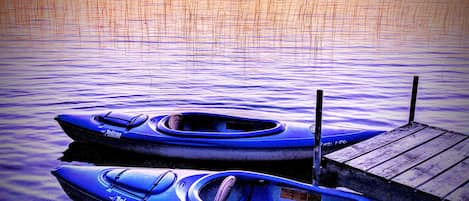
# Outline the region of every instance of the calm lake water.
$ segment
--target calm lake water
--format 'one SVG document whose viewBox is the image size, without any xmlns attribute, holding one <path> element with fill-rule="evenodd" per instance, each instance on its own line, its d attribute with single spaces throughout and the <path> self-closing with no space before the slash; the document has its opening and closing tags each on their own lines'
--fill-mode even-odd
<svg viewBox="0 0 469 201">
<path fill-rule="evenodd" d="M 55 115 L 63 113 L 93 113 L 113 110 L 134 113 L 162 114 L 179 111 L 208 111 L 242 116 L 270 118 L 285 121 L 314 123 L 315 90 L 324 89 L 323 126 L 348 126 L 387 130 L 406 124 L 413 74 L 420 77 L 416 116 L 417 121 L 469 134 L 469 1 L 463 1 L 344 1 L 212 1 L 172 0 L 150 1 L 48 1 L 0 1 L 0 186 L 0 200 L 69 200 L 49 171 L 62 164 L 143 166 L 183 168 L 218 169 L 237 168 L 270 172 L 284 176 L 307 180 L 311 174 L 308 161 L 295 164 L 250 164 L 192 161 L 142 156 L 86 144 L 69 144 L 73 141 L 66 136 L 53 119 Z"/>
</svg>

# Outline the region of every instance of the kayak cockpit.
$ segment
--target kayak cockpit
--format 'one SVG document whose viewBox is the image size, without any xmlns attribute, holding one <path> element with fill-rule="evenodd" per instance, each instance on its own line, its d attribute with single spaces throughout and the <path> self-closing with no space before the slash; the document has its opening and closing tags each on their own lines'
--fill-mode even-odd
<svg viewBox="0 0 469 201">
<path fill-rule="evenodd" d="M 274 134 L 284 131 L 284 125 L 278 121 L 272 120 L 255 119 L 208 113 L 187 112 L 189 113 L 184 113 L 169 115 L 162 118 L 157 125 L 157 129 L 162 132 L 168 134 L 189 137 L 227 138 L 249 137 Z"/>
<path fill-rule="evenodd" d="M 189 200 L 194 201 L 208 200 L 221 201 L 238 201 L 242 200 L 251 201 L 257 200 L 270 201 L 307 201 L 311 200 L 324 201 L 352 201 L 367 200 L 360 196 L 338 190 L 304 184 L 281 178 L 269 175 L 257 174 L 241 171 L 228 171 L 217 174 L 208 175 L 200 179 L 193 184 L 189 190 L 188 194 Z"/>
</svg>

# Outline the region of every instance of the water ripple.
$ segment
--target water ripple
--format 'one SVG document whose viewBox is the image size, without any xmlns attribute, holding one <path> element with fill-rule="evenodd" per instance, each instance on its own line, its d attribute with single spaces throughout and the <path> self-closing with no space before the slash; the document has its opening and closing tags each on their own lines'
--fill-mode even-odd
<svg viewBox="0 0 469 201">
<path fill-rule="evenodd" d="M 148 158 L 128 153 L 109 150 L 88 145 L 71 152 L 68 145 L 71 141 L 52 118 L 61 113 L 88 114 L 113 110 L 134 113 L 163 114 L 178 111 L 208 111 L 250 117 L 267 118 L 312 124 L 314 120 L 316 89 L 324 89 L 323 123 L 326 128 L 340 126 L 387 130 L 406 124 L 409 107 L 412 75 L 420 75 L 420 83 L 415 120 L 468 134 L 469 116 L 469 43 L 466 32 L 456 32 L 450 25 L 464 23 L 464 20 L 442 21 L 447 31 L 439 35 L 434 23 L 416 26 L 412 20 L 391 21 L 400 25 L 387 24 L 371 34 L 369 30 L 377 30 L 375 19 L 360 15 L 353 17 L 354 21 L 340 21 L 336 24 L 319 21 L 331 16 L 306 13 L 291 22 L 281 20 L 285 1 L 270 1 L 278 6 L 278 13 L 258 16 L 265 19 L 256 26 L 251 10 L 237 17 L 218 15 L 214 18 L 206 18 L 204 8 L 171 16 L 183 17 L 192 11 L 201 15 L 196 18 L 215 20 L 209 22 L 196 20 L 190 23 L 184 17 L 163 28 L 160 18 L 135 15 L 125 16 L 121 22 L 118 13 L 94 14 L 90 12 L 67 13 L 67 17 L 78 15 L 77 19 L 64 19 L 58 15 L 56 19 L 25 15 L 40 10 L 55 11 L 49 4 L 24 13 L 0 7 L 1 13 L 21 15 L 13 20 L 0 20 L 0 128 L 0 168 L 2 200 L 69 200 L 49 171 L 60 164 L 103 165 L 107 164 L 146 166 Z M 348 10 L 336 13 L 339 20 L 348 20 Z M 178 167 L 175 159 L 170 159 L 169 166 Z M 440 7 L 430 2 L 418 6 Z M 254 3 L 258 1 L 234 1 L 230 3 Z M 237 7 L 226 12 L 244 12 Z M 230 164 L 230 168 L 238 167 L 243 168 L 241 164 Z M 413 1 L 395 1 L 407 5 Z M 195 167 L 191 161 L 183 167 Z M 177 4 L 170 9 L 184 9 Z M 356 8 L 373 11 L 365 6 Z M 300 176 L 309 176 L 308 170 Z M 425 27 L 432 31 L 425 34 Z M 242 16 L 248 18 L 245 25 Z M 112 1 L 119 6 L 121 1 Z"/>
</svg>

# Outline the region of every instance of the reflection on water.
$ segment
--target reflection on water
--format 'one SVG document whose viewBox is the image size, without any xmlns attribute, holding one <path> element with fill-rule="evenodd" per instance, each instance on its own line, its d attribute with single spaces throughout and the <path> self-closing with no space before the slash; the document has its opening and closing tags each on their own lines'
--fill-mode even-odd
<svg viewBox="0 0 469 201">
<path fill-rule="evenodd" d="M 168 112 L 193 110 L 208 111 L 297 122 L 314 122 L 315 89 L 322 88 L 325 93 L 323 122 L 325 126 L 349 126 L 376 129 L 390 129 L 406 123 L 412 75 L 421 75 L 416 120 L 469 134 L 469 102 L 469 3 L 463 0 L 449 1 L 340 1 L 328 0 L 308 1 L 294 0 L 220 1 L 209 0 L 111 1 L 74 1 L 42 0 L 38 1 L 0 1 L 0 142 L 0 190 L 4 200 L 68 200 L 49 170 L 63 163 L 75 163 L 83 165 L 120 165 L 186 168 L 193 167 L 217 170 L 231 168 L 257 170 L 307 180 L 311 173 L 308 162 L 300 162 L 291 170 L 289 164 L 252 164 L 228 163 L 223 166 L 216 162 L 183 160 L 133 155 L 90 145 L 69 145 L 71 141 L 53 120 L 54 116 L 61 113 L 91 113 L 115 110 L 133 113 L 164 114 Z"/>
<path fill-rule="evenodd" d="M 140 154 L 104 147 L 98 145 L 78 142 L 72 142 L 64 152 L 60 160 L 68 162 L 76 161 L 87 162 L 103 166 L 119 166 L 142 167 L 175 168 L 194 169 L 193 168 L 218 171 L 229 169 L 241 169 L 255 171 L 272 173 L 281 176 L 303 181 L 304 182 L 309 182 L 311 177 L 310 165 L 311 166 L 313 160 L 308 160 L 290 161 L 286 163 L 278 161 L 262 162 L 234 162 L 226 161 L 222 163 L 218 161 L 195 160 L 179 159 L 147 155 Z"/>
</svg>

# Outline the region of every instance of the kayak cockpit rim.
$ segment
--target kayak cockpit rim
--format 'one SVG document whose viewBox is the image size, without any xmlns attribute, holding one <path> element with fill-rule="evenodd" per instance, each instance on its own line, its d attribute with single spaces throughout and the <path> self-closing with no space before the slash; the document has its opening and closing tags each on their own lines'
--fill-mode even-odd
<svg viewBox="0 0 469 201">
<path fill-rule="evenodd" d="M 174 115 L 168 115 L 162 118 L 157 124 L 156 129 L 161 132 L 170 135 L 189 137 L 216 138 L 237 138 L 261 136 L 275 134 L 285 131 L 285 125 L 278 121 L 274 120 L 256 119 L 209 113 L 195 112 L 185 112 L 176 114 L 178 116 L 184 118 L 183 122 L 180 128 L 171 128 L 169 122 Z"/>
</svg>

